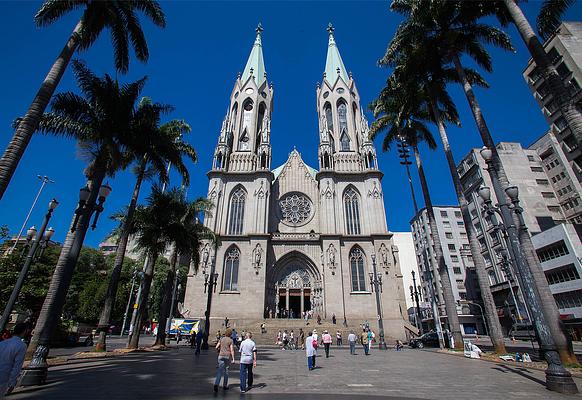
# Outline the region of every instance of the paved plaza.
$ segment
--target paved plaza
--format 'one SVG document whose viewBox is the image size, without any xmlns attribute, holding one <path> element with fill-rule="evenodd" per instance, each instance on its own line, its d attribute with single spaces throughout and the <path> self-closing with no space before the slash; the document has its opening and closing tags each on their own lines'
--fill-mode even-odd
<svg viewBox="0 0 582 400">
<path fill-rule="evenodd" d="M 255 387 L 244 396 L 250 399 L 351 399 L 376 397 L 380 399 L 545 399 L 582 398 L 582 396 L 563 396 L 547 391 L 543 384 L 544 372 L 443 354 L 430 350 L 412 350 L 379 352 L 375 348 L 367 358 L 360 349 L 357 356 L 350 356 L 348 349 L 333 350 L 329 359 L 319 356 L 316 370 L 309 372 L 306 366 L 306 357 L 303 351 L 286 351 L 271 348 L 260 349 L 258 365 L 255 371 Z M 181 347 L 165 351 L 135 353 L 114 358 L 73 360 L 66 365 L 51 367 L 49 374 L 50 383 L 43 387 L 21 388 L 7 399 L 79 400 L 106 399 L 150 399 L 239 398 L 238 363 L 231 367 L 229 384 L 230 390 L 226 392 L 221 389 L 216 396 L 212 390 L 217 355 L 213 350 L 196 357 L 189 347 Z M 582 389 L 582 379 L 576 378 L 576 383 Z"/>
</svg>

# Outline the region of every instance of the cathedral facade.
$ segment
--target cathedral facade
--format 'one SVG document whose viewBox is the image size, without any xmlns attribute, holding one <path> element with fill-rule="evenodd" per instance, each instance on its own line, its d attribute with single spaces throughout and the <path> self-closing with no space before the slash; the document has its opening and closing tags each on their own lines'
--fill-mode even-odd
<svg viewBox="0 0 582 400">
<path fill-rule="evenodd" d="M 387 337 L 403 338 L 406 312 L 404 292 L 397 249 L 387 228 L 381 180 L 383 175 L 378 168 L 375 148 L 368 136 L 368 123 L 360 105 L 360 99 L 353 76 L 347 72 L 335 41 L 332 26 L 328 28 L 329 38 L 323 83 L 316 88 L 319 126 L 318 170 L 308 166 L 297 151 L 293 149 L 284 165 L 271 169 L 271 122 L 273 103 L 273 88 L 268 82 L 263 57 L 260 25 L 243 74 L 238 76 L 231 94 L 229 109 L 222 124 L 209 177 L 208 198 L 215 208 L 205 216 L 204 224 L 220 237 L 220 244 L 204 243 L 200 250 L 200 264 L 190 266 L 184 307 L 185 317 L 204 318 L 208 298 L 208 291 L 212 291 L 210 319 L 222 321 L 226 317 L 239 326 L 284 315 L 300 318 L 303 312 L 311 310 L 324 319 L 336 318 L 356 325 L 366 320 L 376 326 L 378 318 L 376 299 L 372 282 L 374 267 L 381 282 L 380 309 Z"/>
</svg>

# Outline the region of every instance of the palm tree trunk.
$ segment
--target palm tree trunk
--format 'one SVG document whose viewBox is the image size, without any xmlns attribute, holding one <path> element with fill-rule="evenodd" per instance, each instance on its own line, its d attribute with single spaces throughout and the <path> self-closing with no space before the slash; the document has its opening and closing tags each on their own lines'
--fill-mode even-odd
<svg viewBox="0 0 582 400">
<path fill-rule="evenodd" d="M 153 278 L 155 264 L 157 260 L 158 254 L 150 251 L 146 267 L 144 271 L 144 275 L 141 284 L 141 300 L 138 306 L 135 323 L 134 325 L 132 334 L 127 348 L 132 349 L 137 349 L 139 344 L 140 333 L 144 317 L 147 316 L 149 295 Z"/>
<path fill-rule="evenodd" d="M 476 231 L 473 225 L 467 201 L 463 193 L 462 187 L 452 152 L 449 145 L 448 136 L 444 127 L 441 121 L 441 115 L 434 103 L 431 103 L 431 108 L 435 116 L 435 120 L 439 121 L 438 128 L 454 186 L 467 234 L 471 252 L 477 275 L 484 307 L 486 322 L 489 328 L 488 331 L 496 353 L 501 354 L 506 354 L 503 334 L 497 314 L 495 303 L 491 292 L 485 264 L 481 251 Z"/>
<path fill-rule="evenodd" d="M 111 319 L 111 315 L 113 311 L 123 264 L 131 229 L 133 222 L 133 217 L 136 207 L 147 164 L 147 158 L 144 157 L 139 168 L 132 196 L 123 225 L 117 247 L 115 259 L 103 308 L 100 317 L 97 330 L 99 334 L 99 337 L 95 347 L 95 351 L 106 351 L 106 342 L 107 332 Z"/>
<path fill-rule="evenodd" d="M 100 187 L 106 174 L 106 169 L 101 165 L 97 165 L 91 179 L 92 189 L 83 211 L 78 220 L 75 231 L 69 230 L 61 251 L 42 309 L 34 329 L 34 334 L 27 351 L 28 356 L 33 356 L 30 367 L 46 368 L 46 359 L 48 355 L 51 336 L 60 319 L 68 290 L 84 240 L 87 231 L 90 225 L 91 216 L 97 199 Z"/>
<path fill-rule="evenodd" d="M 536 253 L 528 231 L 521 229 L 519 231 L 519 239 L 528 265 L 532 273 L 539 294 L 542 300 L 542 308 L 551 332 L 554 338 L 561 359 L 564 363 L 573 364 L 578 362 L 573 352 L 570 348 L 568 339 L 560 324 L 559 312 Z M 509 182 L 503 166 L 501 162 L 495 145 L 483 115 L 479 104 L 475 96 L 472 86 L 468 80 L 458 57 L 453 57 L 455 67 L 460 79 L 471 109 L 484 145 L 492 150 L 493 154 L 492 161 L 492 168 L 494 168 L 503 190 L 509 186 Z M 514 223 L 519 226 L 519 219 L 514 214 Z"/>
<path fill-rule="evenodd" d="M 438 268 L 433 265 L 433 274 L 436 268 L 439 275 L 440 280 L 435 277 L 435 281 L 440 281 L 449 327 L 453 335 L 455 343 L 455 348 L 463 348 L 463 341 L 455 301 L 447 266 L 445 262 L 440 239 L 435 219 L 433 206 L 423 168 L 420 159 L 417 146 L 413 146 L 413 148 L 417 162 L 419 177 L 428 217 Z M 431 263 L 434 262 L 433 257 L 431 257 Z M 436 319 L 441 316 L 435 316 Z"/>
<path fill-rule="evenodd" d="M 549 90 L 557 104 L 572 133 L 579 148 L 582 148 L 582 114 L 573 101 L 566 86 L 557 72 L 555 67 L 552 63 L 537 36 L 519 6 L 515 0 L 503 0 L 513 21 L 528 49 L 536 65 L 541 71 Z"/>
<path fill-rule="evenodd" d="M 176 269 L 178 257 L 178 253 L 176 248 L 174 245 L 170 258 L 170 268 L 169 268 L 164 286 L 164 292 L 160 309 L 160 313 L 158 317 L 158 330 L 155 345 L 165 345 L 166 335 L 165 330 L 168 318 L 173 318 L 169 315 L 173 296 L 174 283 L 176 274 Z"/>
<path fill-rule="evenodd" d="M 23 154 L 27 147 L 53 94 L 63 75 L 73 54 L 78 46 L 78 42 L 83 25 L 82 26 L 82 18 L 77 24 L 70 37 L 49 71 L 23 119 L 19 123 L 17 128 L 0 161 L 0 200 L 2 198 Z"/>
</svg>

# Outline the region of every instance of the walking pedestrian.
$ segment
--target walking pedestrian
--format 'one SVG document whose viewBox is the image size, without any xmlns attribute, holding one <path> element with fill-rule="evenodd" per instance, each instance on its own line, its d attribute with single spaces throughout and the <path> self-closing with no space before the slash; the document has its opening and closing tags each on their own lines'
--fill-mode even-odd
<svg viewBox="0 0 582 400">
<path fill-rule="evenodd" d="M 225 332 L 225 336 L 219 340 L 216 346 L 218 353 L 218 368 L 214 385 L 214 392 L 218 392 L 218 387 L 222 378 L 223 378 L 223 389 L 228 391 L 228 369 L 231 362 L 234 363 L 235 357 L 232 335 L 232 330 L 228 327 Z"/>
<path fill-rule="evenodd" d="M 337 346 L 341 346 L 342 344 L 342 335 L 340 331 L 338 330 L 336 333 L 336 342 Z"/>
<path fill-rule="evenodd" d="M 314 369 L 315 369 L 316 350 L 317 346 L 317 339 L 316 339 L 312 336 L 312 332 L 309 332 L 307 337 L 305 341 L 305 347 L 307 359 L 308 368 L 310 371 Z"/>
<path fill-rule="evenodd" d="M 203 329 L 199 328 L 198 332 L 196 334 L 196 339 L 195 337 L 196 345 L 195 355 L 199 355 L 200 354 L 201 346 L 202 340 L 203 342 L 204 333 Z"/>
<path fill-rule="evenodd" d="M 324 330 L 322 337 L 322 342 L 324 346 L 326 357 L 327 358 L 329 358 L 329 355 L 330 347 L 333 341 L 332 337 L 327 330 Z"/>
<path fill-rule="evenodd" d="M 240 387 L 241 393 L 245 393 L 252 388 L 253 382 L 253 367 L 256 367 L 257 355 L 256 343 L 252 339 L 252 333 L 247 331 L 245 340 L 241 342 L 240 349 L 241 356 L 240 361 Z"/>
<path fill-rule="evenodd" d="M 24 337 L 28 335 L 29 331 L 28 325 L 24 323 L 17 323 L 14 328 L 11 337 L 0 342 L 0 400 L 6 395 L 10 394 L 16 385 L 18 377 L 20 373 L 24 359 L 27 347 L 23 340 Z"/>
<path fill-rule="evenodd" d="M 357 337 L 354 332 L 353 329 L 348 336 L 348 341 L 350 349 L 350 353 L 351 355 L 355 355 L 355 347 L 357 339 Z"/>
<path fill-rule="evenodd" d="M 317 315 L 317 324 L 320 325 L 321 325 L 321 317 L 318 313 Z"/>
<path fill-rule="evenodd" d="M 332 322 L 335 326 L 336 322 L 336 317 L 334 312 L 332 315 Z"/>
<path fill-rule="evenodd" d="M 294 332 L 292 329 L 289 336 L 289 347 L 290 349 L 294 349 L 296 347 L 295 344 L 295 339 Z"/>
<path fill-rule="evenodd" d="M 369 354 L 369 350 L 368 343 L 369 345 L 368 333 L 364 328 L 363 331 L 360 336 L 360 341 L 362 345 L 366 356 L 370 355 Z"/>
<path fill-rule="evenodd" d="M 279 330 L 276 337 L 276 343 L 274 344 L 278 345 L 281 345 L 282 341 L 282 334 L 281 330 Z"/>
<path fill-rule="evenodd" d="M 288 345 L 289 341 L 289 337 L 287 331 L 288 330 L 284 330 L 282 337 L 282 339 L 283 345 L 282 350 L 287 350 Z"/>
<path fill-rule="evenodd" d="M 225 317 L 224 321 L 224 325 L 226 329 L 227 328 L 229 324 L 229 320 L 228 317 Z"/>
<path fill-rule="evenodd" d="M 368 351 L 370 351 L 371 350 L 373 341 L 374 341 L 375 335 L 371 329 L 369 329 L 368 332 Z"/>
</svg>

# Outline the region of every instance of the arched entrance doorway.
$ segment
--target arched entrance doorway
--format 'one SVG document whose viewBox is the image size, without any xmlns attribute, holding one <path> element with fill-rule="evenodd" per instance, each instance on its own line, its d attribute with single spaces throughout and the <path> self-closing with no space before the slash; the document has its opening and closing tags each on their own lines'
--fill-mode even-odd
<svg viewBox="0 0 582 400">
<path fill-rule="evenodd" d="M 323 287 L 319 271 L 313 262 L 304 254 L 295 251 L 285 255 L 277 261 L 272 269 L 267 275 L 265 307 L 265 315 L 272 318 L 301 318 L 303 311 L 312 311 L 316 313 L 323 313 Z"/>
</svg>

